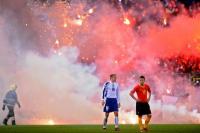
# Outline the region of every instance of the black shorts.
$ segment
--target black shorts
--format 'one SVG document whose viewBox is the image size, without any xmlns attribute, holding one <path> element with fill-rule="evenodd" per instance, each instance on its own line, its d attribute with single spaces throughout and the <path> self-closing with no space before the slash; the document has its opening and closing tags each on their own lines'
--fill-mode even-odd
<svg viewBox="0 0 200 133">
<path fill-rule="evenodd" d="M 151 112 L 150 108 L 149 103 L 145 102 L 146 103 L 140 102 L 136 102 L 136 115 L 140 116 L 145 115 L 151 114 Z"/>
</svg>

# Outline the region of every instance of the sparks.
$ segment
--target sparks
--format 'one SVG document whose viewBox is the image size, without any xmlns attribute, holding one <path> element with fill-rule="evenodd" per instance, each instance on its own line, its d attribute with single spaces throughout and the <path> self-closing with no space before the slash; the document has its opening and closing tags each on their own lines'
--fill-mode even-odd
<svg viewBox="0 0 200 133">
<path fill-rule="evenodd" d="M 167 89 L 167 94 L 170 94 L 171 93 L 169 89 Z"/>
<path fill-rule="evenodd" d="M 80 26 L 82 25 L 83 21 L 82 19 L 76 19 L 75 21 L 74 19 L 74 24 Z"/>
<path fill-rule="evenodd" d="M 67 23 L 64 23 L 63 27 L 66 28 L 68 26 Z"/>
<path fill-rule="evenodd" d="M 124 24 L 129 25 L 131 24 L 129 19 L 128 18 L 124 18 L 124 22 L 123 20 Z"/>
<path fill-rule="evenodd" d="M 91 9 L 89 9 L 88 13 L 91 14 L 95 11 L 94 10 L 92 7 Z"/>
<path fill-rule="evenodd" d="M 59 44 L 59 40 L 56 40 L 55 43 L 56 44 L 58 45 Z"/>
<path fill-rule="evenodd" d="M 167 18 L 164 18 L 163 20 L 163 24 L 165 27 L 168 23 Z"/>
</svg>

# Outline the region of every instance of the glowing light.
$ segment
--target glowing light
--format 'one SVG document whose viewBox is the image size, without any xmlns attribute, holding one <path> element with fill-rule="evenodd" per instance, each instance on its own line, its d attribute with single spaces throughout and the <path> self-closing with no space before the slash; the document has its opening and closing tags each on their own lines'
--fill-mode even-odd
<svg viewBox="0 0 200 133">
<path fill-rule="evenodd" d="M 135 124 L 137 123 L 137 120 L 134 118 L 132 117 L 129 119 L 130 123 Z"/>
<path fill-rule="evenodd" d="M 91 14 L 95 11 L 94 10 L 92 7 L 91 9 L 89 9 L 88 13 Z"/>
<path fill-rule="evenodd" d="M 121 123 L 123 124 L 126 124 L 126 121 L 124 120 L 123 119 Z"/>
<path fill-rule="evenodd" d="M 76 19 L 75 21 L 74 19 L 74 24 L 80 26 L 82 25 L 83 21 L 82 19 Z"/>
<path fill-rule="evenodd" d="M 56 40 L 55 43 L 56 44 L 58 45 L 59 44 L 59 40 Z"/>
<path fill-rule="evenodd" d="M 67 23 L 64 23 L 63 27 L 66 28 L 68 26 Z"/>
<path fill-rule="evenodd" d="M 167 94 L 170 94 L 171 92 L 168 88 L 167 90 Z"/>
<path fill-rule="evenodd" d="M 49 120 L 48 120 L 47 124 L 50 125 L 55 125 L 55 122 L 51 119 Z"/>
<path fill-rule="evenodd" d="M 124 18 L 124 22 L 123 20 L 124 24 L 129 25 L 131 24 L 130 20 L 128 18 Z"/>
<path fill-rule="evenodd" d="M 81 15 L 77 15 L 77 18 L 81 18 Z"/>
<path fill-rule="evenodd" d="M 164 18 L 163 20 L 163 24 L 166 26 L 168 23 L 167 18 Z"/>
</svg>

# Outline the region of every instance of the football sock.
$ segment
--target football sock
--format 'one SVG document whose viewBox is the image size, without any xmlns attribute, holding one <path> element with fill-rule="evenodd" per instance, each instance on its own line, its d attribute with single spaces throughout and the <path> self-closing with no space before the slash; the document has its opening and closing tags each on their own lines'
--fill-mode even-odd
<svg viewBox="0 0 200 133">
<path fill-rule="evenodd" d="M 12 125 L 16 125 L 16 124 L 15 120 L 12 120 Z"/>
<path fill-rule="evenodd" d="M 108 125 L 107 124 L 108 117 L 106 117 L 105 119 L 104 117 L 103 126 L 104 126 Z"/>
<path fill-rule="evenodd" d="M 140 130 L 142 130 L 143 129 L 142 118 L 143 117 L 138 117 L 138 122 Z"/>
<path fill-rule="evenodd" d="M 6 125 L 7 125 L 8 119 L 6 118 L 3 120 L 3 124 Z"/>
<path fill-rule="evenodd" d="M 145 126 L 143 127 L 148 128 L 148 125 L 150 121 L 151 117 L 147 116 L 146 120 L 145 121 Z"/>
<path fill-rule="evenodd" d="M 118 117 L 115 117 L 115 126 L 117 129 L 119 125 L 118 121 Z"/>
</svg>

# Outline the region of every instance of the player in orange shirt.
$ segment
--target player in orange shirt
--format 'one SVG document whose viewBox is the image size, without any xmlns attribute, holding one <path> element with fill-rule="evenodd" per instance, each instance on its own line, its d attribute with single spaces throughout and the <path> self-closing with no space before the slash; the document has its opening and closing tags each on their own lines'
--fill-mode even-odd
<svg viewBox="0 0 200 133">
<path fill-rule="evenodd" d="M 152 115 L 151 114 L 151 110 L 149 104 L 149 103 L 151 96 L 151 91 L 150 87 L 146 84 L 145 83 L 145 78 L 144 76 L 140 76 L 140 84 L 137 85 L 131 90 L 130 95 L 135 101 L 136 99 L 136 115 L 138 115 L 138 122 L 140 130 L 140 132 L 148 131 L 148 125 L 150 121 Z M 142 117 L 143 115 L 147 115 L 147 117 L 145 121 L 145 123 L 143 126 L 142 121 Z M 137 97 L 134 95 L 136 92 L 137 96 Z"/>
</svg>

